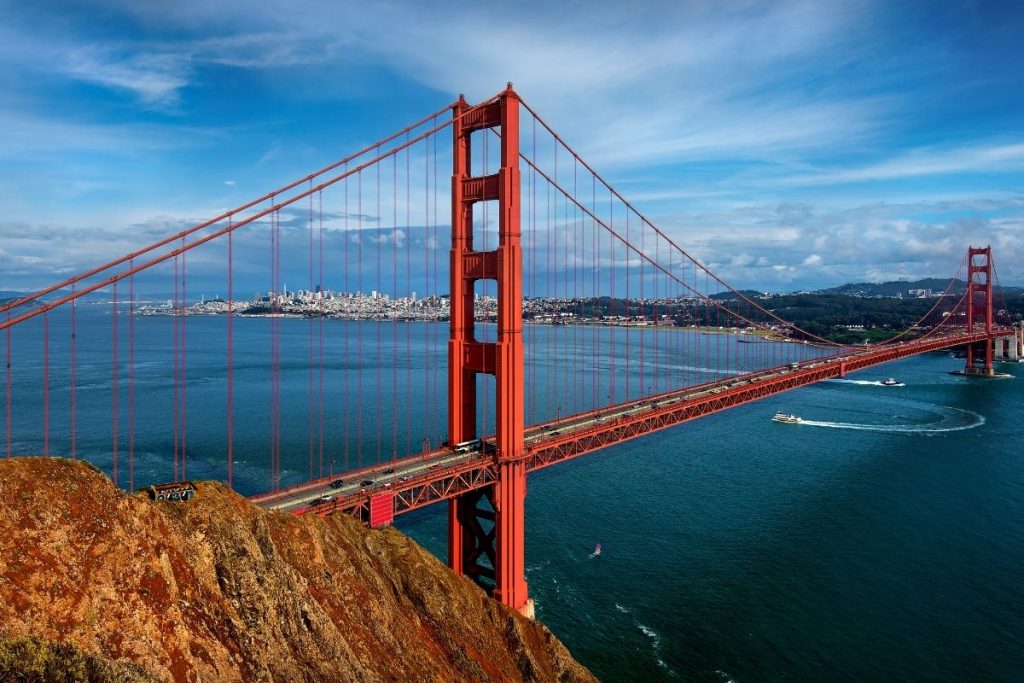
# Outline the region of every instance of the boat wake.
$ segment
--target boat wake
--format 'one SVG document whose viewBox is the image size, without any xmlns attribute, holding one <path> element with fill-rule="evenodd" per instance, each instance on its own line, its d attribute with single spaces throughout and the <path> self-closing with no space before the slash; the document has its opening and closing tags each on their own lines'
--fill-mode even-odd
<svg viewBox="0 0 1024 683">
<path fill-rule="evenodd" d="M 632 610 L 616 602 L 615 607 L 617 611 L 623 614 L 630 615 L 634 624 L 639 631 L 650 640 L 652 652 L 655 661 L 659 667 L 666 670 L 672 677 L 676 677 L 676 672 L 666 663 L 662 657 L 662 640 L 660 634 L 650 627 L 642 623 L 633 616 Z"/>
<path fill-rule="evenodd" d="M 868 386 L 902 387 L 906 386 L 904 382 L 899 382 L 892 384 L 886 384 L 882 381 L 857 380 L 836 378 L 825 381 L 836 383 L 851 384 L 855 385 Z"/>
<path fill-rule="evenodd" d="M 652 653 L 658 666 L 670 672 L 674 672 L 661 657 L 661 637 L 655 630 L 637 621 L 636 625 L 642 633 L 650 639 L 652 648 Z"/>
<path fill-rule="evenodd" d="M 985 418 L 981 415 L 972 411 L 946 406 L 942 407 L 968 417 L 970 421 L 959 424 L 947 425 L 940 423 L 934 425 L 908 424 L 887 425 L 881 424 L 867 424 L 812 420 L 804 419 L 798 424 L 815 427 L 887 433 L 918 434 L 928 434 L 954 432 L 972 429 L 985 424 Z"/>
</svg>

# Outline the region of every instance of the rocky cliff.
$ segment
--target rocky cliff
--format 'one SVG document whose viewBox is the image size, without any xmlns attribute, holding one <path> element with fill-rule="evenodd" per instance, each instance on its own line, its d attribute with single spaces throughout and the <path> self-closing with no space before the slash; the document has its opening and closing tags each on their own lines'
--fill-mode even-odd
<svg viewBox="0 0 1024 683">
<path fill-rule="evenodd" d="M 499 605 L 395 529 L 372 531 L 347 517 L 297 517 L 263 511 L 218 483 L 199 483 L 197 499 L 186 503 L 154 502 L 139 494 L 125 494 L 96 469 L 80 462 L 46 458 L 0 460 L 0 675 L 46 679 L 65 662 L 77 661 L 74 680 L 261 681 L 594 681 L 547 629 Z"/>
</svg>

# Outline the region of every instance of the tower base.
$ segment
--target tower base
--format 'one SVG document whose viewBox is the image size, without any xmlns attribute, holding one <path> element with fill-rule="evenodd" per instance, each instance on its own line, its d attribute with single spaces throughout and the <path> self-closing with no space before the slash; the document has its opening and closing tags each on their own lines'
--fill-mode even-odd
<svg viewBox="0 0 1024 683">
<path fill-rule="evenodd" d="M 964 370 L 950 371 L 951 375 L 985 379 L 1000 379 L 1013 377 L 1013 375 L 1005 373 L 999 373 L 992 370 L 987 370 L 983 368 L 979 368 L 969 369 L 965 368 Z"/>
</svg>

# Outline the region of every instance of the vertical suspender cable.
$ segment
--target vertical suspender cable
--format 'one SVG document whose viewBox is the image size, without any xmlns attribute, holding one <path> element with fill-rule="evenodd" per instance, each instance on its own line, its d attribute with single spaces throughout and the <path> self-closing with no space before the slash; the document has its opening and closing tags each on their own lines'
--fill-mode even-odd
<svg viewBox="0 0 1024 683">
<path fill-rule="evenodd" d="M 582 375 L 580 371 L 580 355 L 578 335 L 580 321 L 576 318 L 573 322 L 573 344 L 574 366 L 572 386 L 573 390 L 573 414 L 579 414 L 579 399 L 583 388 L 577 384 Z M 579 277 L 577 253 L 578 249 L 578 219 L 579 213 L 574 205 L 572 209 L 573 217 L 572 223 L 573 275 L 573 295 L 575 312 L 578 316 L 579 304 Z M 573 197 L 578 196 L 578 163 L 574 157 L 573 166 Z M 570 210 L 570 203 L 566 201 L 566 211 Z"/>
<path fill-rule="evenodd" d="M 624 397 L 626 401 L 630 400 L 630 389 L 631 385 L 629 369 L 630 363 L 631 330 L 628 324 L 629 320 L 630 306 L 631 302 L 630 297 L 630 282 L 629 253 L 627 248 L 625 251 L 625 266 L 624 278 L 625 282 L 624 303 L 625 304 L 623 313 L 625 314 L 627 325 L 624 330 L 625 346 L 623 369 L 624 367 Z M 625 241 L 629 243 L 629 216 L 626 212 Z M 609 221 L 611 225 L 614 215 L 612 202 L 610 199 L 609 204 Z"/>
<path fill-rule="evenodd" d="M 362 352 L 363 342 L 362 325 L 358 329 L 356 342 L 357 360 L 356 364 L 358 381 L 357 388 L 357 399 L 356 454 L 357 460 L 356 467 L 361 467 L 363 460 L 362 426 L 363 420 L 363 374 Z M 362 250 L 362 225 L 363 221 L 362 206 L 362 169 L 357 174 L 357 247 L 356 252 L 358 290 L 361 298 L 363 289 Z"/>
<path fill-rule="evenodd" d="M 10 458 L 12 454 L 11 413 L 12 384 L 11 379 L 12 372 L 11 359 L 11 328 L 9 325 L 5 331 L 6 344 L 5 353 L 5 363 L 6 367 L 5 378 L 5 418 L 6 450 L 6 458 Z M 11 318 L 9 309 L 6 314 L 7 321 Z"/>
<path fill-rule="evenodd" d="M 550 306 L 553 305 L 552 284 L 553 271 L 552 258 L 553 253 L 552 234 L 552 194 L 550 184 L 546 184 L 545 210 L 546 228 L 546 257 L 547 265 L 545 294 Z M 555 413 L 553 409 L 552 392 L 554 387 L 557 362 L 553 354 L 554 327 L 549 327 L 546 334 L 547 338 L 547 355 L 548 361 L 545 382 L 545 393 L 546 403 L 545 410 L 547 420 Z"/>
<path fill-rule="evenodd" d="M 531 166 L 529 179 L 530 213 L 529 224 L 530 262 L 530 286 L 529 293 L 531 297 L 536 298 L 536 253 L 537 249 L 536 232 L 536 185 L 537 179 L 535 170 Z M 537 332 L 536 321 L 534 317 L 529 336 L 530 361 L 527 370 L 528 374 L 530 405 L 527 415 L 527 423 L 531 423 L 539 419 L 537 404 L 536 370 L 537 360 L 536 354 Z M 535 165 L 536 159 L 536 119 L 531 117 L 532 130 L 531 149 L 531 158 Z"/>
<path fill-rule="evenodd" d="M 559 293 L 558 278 L 562 271 L 558 263 L 559 252 L 558 233 L 558 223 L 559 219 L 558 206 L 558 193 L 553 193 L 552 230 L 554 270 L 552 274 L 553 290 L 553 308 L 554 312 L 553 323 L 560 322 L 560 308 L 558 300 Z M 551 335 L 554 346 L 554 351 L 552 356 L 554 375 L 553 391 L 556 415 L 557 420 L 561 418 L 562 403 L 560 374 L 564 371 L 564 363 L 560 362 L 558 349 L 561 341 L 560 327 L 554 326 L 551 330 Z M 558 144 L 556 143 L 554 150 L 554 178 L 558 179 Z"/>
<path fill-rule="evenodd" d="M 434 132 L 426 142 L 433 142 L 432 156 L 433 162 L 433 218 L 431 222 L 434 240 L 433 244 L 438 245 L 437 236 L 438 229 L 437 214 L 438 161 L 437 148 L 437 136 Z M 439 371 L 440 363 L 434 362 L 433 403 L 440 410 L 440 403 L 438 399 Z M 433 265 L 435 292 L 437 289 L 439 280 L 437 247 L 433 251 Z M 440 349 L 441 338 L 435 323 L 434 337 L 435 345 L 434 354 L 436 358 Z M 442 423 L 446 421 L 446 416 L 439 417 L 434 428 L 441 430 L 440 434 L 444 433 Z M 438 443 L 443 440 L 443 436 L 437 436 L 431 443 Z M 436 118 L 432 122 L 436 122 Z"/>
<path fill-rule="evenodd" d="M 43 456 L 49 455 L 49 320 L 48 313 L 44 313 L 43 318 Z"/>
<path fill-rule="evenodd" d="M 592 291 L 594 314 L 600 319 L 602 314 L 600 294 L 600 267 L 601 259 L 599 233 L 596 216 L 597 212 L 596 197 L 596 178 L 592 173 L 592 195 L 591 210 L 593 262 Z M 600 335 L 600 326 L 596 324 L 593 328 L 592 341 L 594 346 L 593 385 L 593 408 L 601 407 L 603 393 L 599 387 L 600 381 L 599 366 L 601 362 Z"/>
<path fill-rule="evenodd" d="M 394 154 L 392 158 L 393 167 L 392 172 L 392 211 L 393 215 L 392 228 L 392 288 L 391 292 L 392 306 L 397 307 L 399 299 L 398 280 L 398 194 L 398 155 Z M 397 460 L 398 454 L 398 365 L 398 327 L 397 320 L 394 315 L 389 315 L 392 334 L 392 385 L 391 389 L 392 401 L 392 461 Z"/>
<path fill-rule="evenodd" d="M 72 459 L 76 458 L 77 452 L 77 401 L 76 397 L 77 351 L 77 299 L 73 299 L 71 303 L 71 310 L 70 314 L 71 320 L 70 359 L 70 429 L 71 437 L 70 452 Z M 76 283 L 72 283 L 72 294 L 76 289 Z M 8 374 L 11 372 L 8 364 Z"/>
<path fill-rule="evenodd" d="M 178 328 L 180 315 L 178 293 L 178 279 L 179 259 L 176 255 L 174 259 L 173 280 L 172 334 L 173 372 L 173 464 L 174 481 L 179 481 L 179 432 L 180 428 L 179 411 L 179 362 L 178 345 L 179 341 Z"/>
<path fill-rule="evenodd" d="M 405 191 L 406 225 L 405 256 L 406 294 L 412 302 L 411 277 L 411 249 L 410 245 L 412 240 L 411 215 L 411 150 L 407 147 L 405 151 L 406 157 Z M 406 407 L 405 414 L 408 420 L 404 426 L 406 435 L 405 455 L 411 455 L 411 441 L 412 429 L 411 418 L 412 372 L 411 335 L 412 315 L 410 315 L 405 324 L 405 344 L 406 386 L 405 390 L 406 400 Z M 410 137 L 407 133 L 407 142 Z"/>
<path fill-rule="evenodd" d="M 639 387 L 638 396 L 642 397 L 647 395 L 647 386 L 645 380 L 646 373 L 645 360 L 645 348 L 647 341 L 646 327 L 642 325 L 639 329 Z M 644 259 L 640 258 L 639 271 L 639 311 L 640 319 L 646 321 L 646 305 L 644 275 Z M 644 227 L 642 223 L 639 227 L 640 234 L 641 252 L 645 253 L 646 244 Z M 628 234 L 630 211 L 626 207 L 625 214 Z M 629 373 L 627 369 L 627 378 Z M 627 351 L 627 359 L 629 355 Z"/>
<path fill-rule="evenodd" d="M 610 365 L 609 398 L 611 404 L 616 403 L 615 377 L 616 339 L 614 325 L 609 324 L 609 353 Z M 616 298 L 615 275 L 616 270 L 614 240 L 612 231 L 608 231 L 609 237 L 609 257 L 610 301 L 614 302 Z M 609 212 L 608 225 L 614 229 L 614 214 L 612 208 L 612 195 L 609 193 Z"/>
<path fill-rule="evenodd" d="M 430 442 L 435 421 L 434 406 L 432 399 L 431 383 L 433 379 L 432 366 L 434 361 L 433 354 L 433 332 L 434 323 L 427 323 L 424 333 L 425 361 L 425 408 L 426 422 L 424 426 L 424 435 L 426 442 Z M 430 151 L 429 140 L 424 140 L 424 152 L 423 160 L 424 182 L 423 189 L 424 229 L 427 236 L 427 241 L 435 250 L 439 246 L 434 239 L 430 226 L 429 195 L 429 155 Z M 431 276 L 429 250 L 423 252 L 426 287 L 432 298 L 436 293 L 436 289 L 433 285 Z"/>
<path fill-rule="evenodd" d="M 489 201 L 483 201 L 479 219 L 480 235 L 482 242 L 482 251 L 487 252 L 489 248 L 488 224 L 489 220 Z M 479 177 L 486 177 L 488 173 L 489 136 L 481 135 L 482 153 L 480 159 L 480 168 Z M 481 423 L 478 436 L 488 435 L 488 418 L 490 407 L 488 392 L 484 393 L 483 408 L 480 412 Z M 474 321 L 476 320 L 476 293 L 475 288 L 470 303 L 472 308 Z M 482 338 L 489 339 L 489 332 L 481 331 Z M 485 294 L 490 289 L 486 282 L 483 287 Z M 469 226 L 472 231 L 473 226 Z"/>
<path fill-rule="evenodd" d="M 128 392 L 128 420 L 129 442 L 128 446 L 129 466 L 129 478 L 128 491 L 134 490 L 134 461 L 135 439 L 135 303 L 134 273 L 129 278 L 129 317 L 128 321 L 129 333 L 129 358 L 128 377 L 129 381 Z M 130 259 L 129 264 L 130 268 L 134 267 L 134 259 Z"/>
<path fill-rule="evenodd" d="M 381 276 L 381 244 L 383 239 L 380 184 L 381 162 L 377 162 L 375 166 L 376 176 L 376 210 L 378 233 L 376 243 L 376 290 L 378 299 L 374 304 L 378 311 L 375 324 L 376 340 L 376 395 L 375 399 L 376 407 L 375 415 L 376 419 L 376 463 L 380 464 L 381 460 L 383 407 L 382 382 L 381 330 L 383 323 L 378 312 L 383 305 L 383 300 Z M 377 154 L 381 151 L 378 147 Z"/>
<path fill-rule="evenodd" d="M 281 320 L 279 316 L 282 309 L 283 298 L 277 298 L 277 315 L 273 317 L 272 331 L 273 353 L 272 361 L 274 370 L 273 374 L 274 404 L 273 416 L 275 433 L 274 462 L 275 491 L 281 487 L 281 456 L 283 440 L 281 425 Z M 280 210 L 273 212 L 274 250 L 273 256 L 275 267 L 275 290 L 285 297 L 286 293 L 281 273 L 281 249 Z"/>
<path fill-rule="evenodd" d="M 574 253 L 570 249 L 574 240 L 575 220 L 575 211 L 567 197 L 564 204 L 563 242 L 564 246 L 563 256 L 564 262 L 563 272 L 566 279 L 563 298 L 567 302 L 571 302 L 574 297 L 575 268 L 569 265 Z M 568 393 L 565 400 L 565 410 L 568 415 L 577 413 L 577 401 L 576 380 L 578 357 L 576 338 L 576 328 L 569 317 L 572 335 L 570 343 L 569 335 L 570 331 L 566 329 L 566 346 L 572 345 L 572 361 L 565 364 L 566 381 L 562 383 Z M 566 303 L 564 313 L 563 320 L 574 312 L 574 306 L 570 303 Z M 574 159 L 573 178 L 574 187 L 573 194 L 575 196 L 576 170 L 576 164 Z"/>
<path fill-rule="evenodd" d="M 227 483 L 229 488 L 233 488 L 233 433 L 234 391 L 233 330 L 234 305 L 233 296 L 233 231 L 229 231 L 227 247 L 227 319 L 226 323 L 227 345 L 227 401 L 226 412 L 227 444 Z M 229 215 L 229 226 L 233 224 L 233 217 Z"/>
<path fill-rule="evenodd" d="M 118 447 L 119 427 L 118 420 L 119 414 L 118 369 L 118 306 L 117 283 L 113 284 L 112 306 L 112 479 L 115 486 L 119 486 L 118 475 Z"/>
<path fill-rule="evenodd" d="M 274 257 L 276 236 L 275 235 L 275 214 L 271 213 L 269 217 L 269 236 L 270 240 L 269 259 L 269 266 L 270 284 L 269 288 L 270 330 L 269 348 L 270 356 L 270 373 L 269 404 L 268 408 L 270 425 L 270 451 L 269 456 L 271 489 L 276 492 L 278 488 L 276 474 L 276 452 L 278 435 L 276 429 L 275 413 L 274 350 L 274 328 L 276 317 L 278 294 L 276 278 L 276 266 Z M 271 206 L 275 205 L 273 195 L 270 200 Z"/>
<path fill-rule="evenodd" d="M 187 253 L 182 253 L 181 283 L 182 291 L 182 304 L 181 333 L 182 337 L 181 346 L 182 359 L 181 364 L 181 398 L 182 404 L 181 408 L 182 424 L 181 457 L 181 475 L 183 480 L 187 478 L 186 466 L 187 458 L 187 320 L 188 314 L 187 291 Z"/>
<path fill-rule="evenodd" d="M 325 295 L 323 273 L 323 231 L 324 227 L 323 216 L 323 191 L 318 192 L 318 262 L 317 289 L 319 293 L 318 300 L 318 421 L 318 441 L 319 477 L 323 478 L 324 452 L 324 320 L 325 314 L 324 299 Z"/>
<path fill-rule="evenodd" d="M 313 314 L 307 308 L 308 326 L 308 391 L 307 422 L 308 458 L 308 476 L 310 480 L 314 479 L 314 329 L 315 323 Z M 314 242 L 313 193 L 309 194 L 308 218 L 308 230 L 309 234 L 308 255 L 309 296 L 315 297 L 314 272 L 313 266 Z M 313 185 L 310 179 L 309 186 L 311 192 Z M 308 302 L 304 304 L 304 308 L 308 307 Z"/>
<path fill-rule="evenodd" d="M 343 241 L 344 261 L 343 276 L 346 301 L 346 306 L 350 311 L 352 307 L 352 293 L 349 284 L 350 261 L 349 256 L 349 245 L 352 240 L 349 221 L 349 183 L 347 177 L 344 182 Z M 351 384 L 346 381 L 343 385 L 342 398 L 342 418 L 344 422 L 344 472 L 349 470 L 349 456 L 351 431 L 350 426 L 349 394 L 351 389 Z M 350 319 L 343 327 L 344 349 L 343 366 L 350 361 L 350 343 L 351 331 L 354 326 L 351 320 L 351 314 L 349 314 Z M 347 174 L 347 163 L 345 169 Z"/>
</svg>

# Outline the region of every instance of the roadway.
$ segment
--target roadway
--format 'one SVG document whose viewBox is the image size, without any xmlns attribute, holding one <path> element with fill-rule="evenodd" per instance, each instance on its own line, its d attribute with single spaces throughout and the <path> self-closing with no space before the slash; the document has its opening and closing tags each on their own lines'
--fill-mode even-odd
<svg viewBox="0 0 1024 683">
<path fill-rule="evenodd" d="M 839 356 L 824 357 L 767 369 L 622 403 L 530 427 L 524 432 L 529 471 L 691 419 L 783 391 L 898 358 L 962 344 L 979 334 L 932 338 L 927 344 L 910 342 L 878 349 L 872 347 Z M 407 511 L 494 481 L 491 477 L 478 475 L 493 468 L 493 435 L 473 444 L 460 447 L 458 453 L 447 447 L 312 481 L 280 491 L 253 497 L 253 501 L 267 508 L 287 512 L 324 514 L 336 511 L 364 514 L 370 497 L 388 491 L 396 496 L 395 513 Z M 338 480 L 344 482 L 338 487 L 330 485 Z"/>
</svg>

